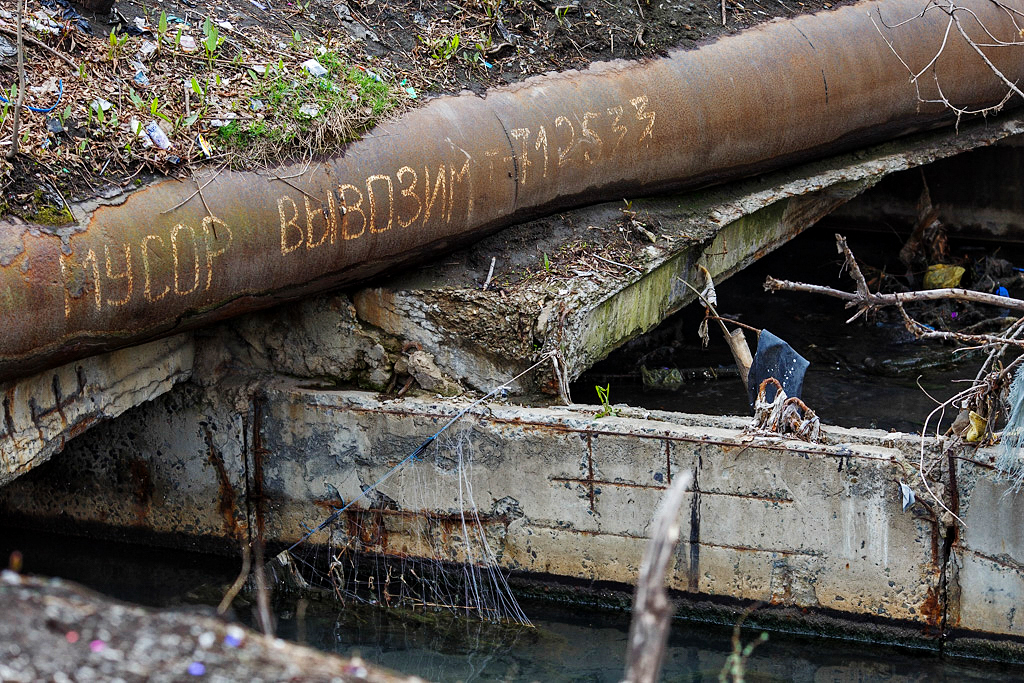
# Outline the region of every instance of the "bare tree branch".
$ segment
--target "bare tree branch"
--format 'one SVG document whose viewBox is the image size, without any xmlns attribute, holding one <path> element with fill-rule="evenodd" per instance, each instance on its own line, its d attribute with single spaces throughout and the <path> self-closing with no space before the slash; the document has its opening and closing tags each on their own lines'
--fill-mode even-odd
<svg viewBox="0 0 1024 683">
<path fill-rule="evenodd" d="M 1024 300 L 960 288 L 948 288 L 886 294 L 872 293 L 848 292 L 825 286 L 781 280 L 768 276 L 764 286 L 766 291 L 774 292 L 781 291 L 797 291 L 829 296 L 847 301 L 847 307 L 851 308 L 855 306 L 873 308 L 902 304 L 915 301 L 954 300 L 985 304 L 1024 312 Z"/>
<path fill-rule="evenodd" d="M 663 497 L 651 525 L 650 539 L 645 550 L 638 576 L 628 643 L 627 664 L 623 681 L 630 683 L 653 683 L 659 679 L 672 612 L 672 606 L 665 587 L 667 568 L 674 555 L 674 550 L 680 534 L 679 513 L 686 491 L 693 484 L 693 472 L 686 472 L 677 477 Z"/>
</svg>

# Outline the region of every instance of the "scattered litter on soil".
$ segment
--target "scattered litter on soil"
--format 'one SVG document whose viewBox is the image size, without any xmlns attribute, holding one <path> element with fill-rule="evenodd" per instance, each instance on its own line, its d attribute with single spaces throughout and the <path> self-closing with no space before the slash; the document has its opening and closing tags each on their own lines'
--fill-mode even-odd
<svg viewBox="0 0 1024 683">
<path fill-rule="evenodd" d="M 103 193 L 112 184 L 126 190 L 156 176 L 187 177 L 199 164 L 250 168 L 287 161 L 308 161 L 334 153 L 377 123 L 440 94 L 483 90 L 549 71 L 583 68 L 596 60 L 648 58 L 771 19 L 833 7 L 831 2 L 753 1 L 726 0 L 726 26 L 722 25 L 719 0 L 684 2 L 648 0 L 474 0 L 409 2 L 405 0 L 263 2 L 259 0 L 227 0 L 209 8 L 188 0 L 132 0 L 114 3 L 109 13 L 96 14 L 64 0 L 30 0 L 25 17 L 26 106 L 19 134 L 19 154 L 12 160 L 0 159 L 1 215 L 13 213 L 44 224 L 68 222 L 68 202 Z M 17 95 L 17 2 L 0 1 L 0 107 L 0 152 L 11 148 L 13 103 Z"/>
</svg>

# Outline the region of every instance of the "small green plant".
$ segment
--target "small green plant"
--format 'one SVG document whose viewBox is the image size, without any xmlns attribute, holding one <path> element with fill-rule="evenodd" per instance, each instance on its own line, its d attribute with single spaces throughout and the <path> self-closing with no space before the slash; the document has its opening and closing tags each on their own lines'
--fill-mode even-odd
<svg viewBox="0 0 1024 683">
<path fill-rule="evenodd" d="M 62 110 L 57 112 L 57 117 L 61 124 L 62 128 L 66 128 L 67 124 L 67 120 L 71 115 L 73 111 L 72 105 L 68 105 Z"/>
<path fill-rule="evenodd" d="M 161 11 L 158 21 L 157 30 L 157 52 L 161 50 L 168 32 L 168 20 L 166 11 Z"/>
<path fill-rule="evenodd" d="M 209 17 L 205 17 L 202 27 L 204 38 L 202 43 L 206 56 L 209 70 L 212 70 L 212 64 L 218 49 L 223 43 L 225 39 L 219 35 L 219 30 L 217 24 L 212 21 Z"/>
<path fill-rule="evenodd" d="M 600 418 L 608 416 L 617 416 L 617 410 L 609 403 L 610 384 L 603 387 L 596 384 L 595 389 L 602 409 L 595 414 L 595 418 Z"/>
<path fill-rule="evenodd" d="M 7 118 L 11 103 L 17 101 L 17 85 L 12 85 L 9 92 L 4 93 L 8 102 L 4 102 L 0 108 L 0 128 Z"/>
<path fill-rule="evenodd" d="M 551 263 L 549 259 L 548 255 L 545 251 L 542 255 L 543 259 L 542 263 L 545 271 L 550 273 L 551 269 Z"/>
<path fill-rule="evenodd" d="M 456 55 L 461 41 L 459 34 L 454 34 L 448 37 L 426 38 L 420 36 L 419 39 L 428 49 L 430 57 L 435 60 L 441 62 L 446 62 Z"/>
<path fill-rule="evenodd" d="M 129 98 L 133 105 L 145 113 L 146 107 L 146 102 L 133 88 L 129 88 Z"/>
<path fill-rule="evenodd" d="M 750 612 L 746 612 L 734 627 L 732 638 L 732 651 L 726 660 L 719 674 L 718 679 L 720 683 L 744 683 L 745 679 L 747 662 L 754 649 L 759 645 L 767 641 L 769 637 L 767 633 L 762 632 L 759 637 L 745 645 L 741 641 L 741 625 Z"/>
<path fill-rule="evenodd" d="M 112 28 L 109 35 L 109 40 L 108 57 L 111 61 L 116 63 L 122 55 L 125 45 L 128 41 L 129 37 L 127 33 L 121 36 L 117 35 L 116 30 Z"/>
</svg>

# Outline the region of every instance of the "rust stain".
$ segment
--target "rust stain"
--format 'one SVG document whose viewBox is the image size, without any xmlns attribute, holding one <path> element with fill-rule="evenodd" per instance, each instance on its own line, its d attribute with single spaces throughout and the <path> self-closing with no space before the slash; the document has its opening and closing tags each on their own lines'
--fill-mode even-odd
<svg viewBox="0 0 1024 683">
<path fill-rule="evenodd" d="M 666 463 L 666 480 L 668 485 L 671 485 L 672 481 L 671 451 L 671 441 L 667 439 L 664 440 Z"/>
<path fill-rule="evenodd" d="M 13 437 L 15 433 L 15 427 L 13 421 L 12 410 L 13 398 L 15 387 L 11 385 L 5 392 L 3 400 L 4 424 L 6 430 L 6 434 Z"/>
<path fill-rule="evenodd" d="M 236 515 L 236 495 L 230 480 L 223 457 L 214 445 L 211 431 L 208 427 L 204 427 L 204 435 L 208 449 L 207 456 L 216 473 L 218 481 L 219 496 L 217 501 L 218 509 L 224 521 L 225 530 L 229 536 L 239 541 L 244 540 Z"/>
<path fill-rule="evenodd" d="M 939 627 L 942 623 L 944 615 L 944 610 L 937 590 L 933 586 L 929 586 L 925 599 L 918 607 L 919 611 L 925 619 L 928 626 L 935 627 Z"/>
<path fill-rule="evenodd" d="M 595 486 L 593 462 L 593 435 L 587 432 L 587 455 L 588 477 L 586 482 L 588 489 L 590 511 L 594 513 L 595 507 Z"/>
<path fill-rule="evenodd" d="M 264 401 L 262 396 L 254 395 L 252 400 L 253 412 L 251 451 L 252 468 L 247 477 L 247 500 L 255 507 L 256 533 L 256 543 L 262 543 L 265 536 L 266 506 L 267 502 L 264 481 L 264 459 L 268 452 L 264 447 L 262 434 Z"/>
<path fill-rule="evenodd" d="M 780 549 L 760 548 L 738 545 L 708 543 L 703 541 L 698 544 L 705 547 L 718 548 L 746 552 L 776 554 L 787 556 L 809 556 L 816 557 L 823 554 L 817 551 L 786 550 Z"/>
<path fill-rule="evenodd" d="M 602 486 L 649 490 L 665 490 L 668 486 L 652 484 L 643 484 L 635 482 L 628 482 L 612 481 L 589 478 L 585 479 L 568 477 L 551 477 L 549 481 L 563 483 L 571 483 L 588 486 Z M 703 495 L 729 497 L 761 501 L 776 504 L 794 504 L 794 499 L 765 495 L 715 491 L 707 491 L 702 489 L 699 494 Z"/>
<path fill-rule="evenodd" d="M 995 556 L 983 553 L 979 551 L 964 547 L 958 543 L 954 546 L 959 550 L 968 552 L 974 556 L 992 563 L 1007 569 L 1010 569 L 1020 574 L 1024 574 L 1024 563 L 1019 562 L 1007 556 Z"/>
<path fill-rule="evenodd" d="M 375 509 L 369 510 L 357 509 L 350 509 L 346 516 L 346 530 L 349 537 L 358 539 L 362 545 L 364 550 L 383 553 L 388 551 L 389 546 L 388 539 L 388 532 L 381 510 Z"/>
<path fill-rule="evenodd" d="M 128 458 L 128 474 L 133 498 L 132 503 L 133 512 L 139 524 L 144 524 L 151 508 L 155 487 L 147 462 L 139 457 L 132 456 Z"/>
<path fill-rule="evenodd" d="M 787 550 L 770 548 L 760 548 L 748 546 L 712 543 L 699 540 L 694 541 L 682 541 L 688 544 L 708 548 L 716 548 L 743 552 L 767 554 L 775 554 L 787 556 L 801 556 L 820 557 L 822 553 L 815 551 Z M 562 532 L 589 537 L 610 537 L 631 539 L 645 542 L 650 539 L 642 535 L 623 532 L 609 532 L 541 524 L 531 522 L 529 526 L 536 529 L 543 529 L 551 531 Z"/>
<path fill-rule="evenodd" d="M 574 483 L 589 486 L 592 490 L 595 485 L 639 489 L 664 490 L 668 487 L 660 485 L 650 485 L 628 482 L 617 482 L 601 480 L 590 478 L 586 479 L 562 477 L 551 477 L 549 481 L 565 483 Z M 591 504 L 593 504 L 593 491 L 591 491 Z"/>
<path fill-rule="evenodd" d="M 385 508 L 373 508 L 372 511 L 380 513 L 382 517 L 399 519 L 416 520 L 427 520 L 444 524 L 457 524 L 461 526 L 464 520 L 464 515 L 458 512 L 450 513 L 442 513 L 431 510 L 396 510 Z M 507 515 L 492 515 L 467 511 L 466 514 L 473 515 L 474 524 L 478 520 L 483 525 L 508 525 L 513 519 Z M 310 501 L 316 506 L 323 509 L 333 511 L 338 508 L 338 500 L 314 499 Z M 368 512 L 372 509 L 354 507 L 343 513 L 347 515 L 351 512 Z"/>
<path fill-rule="evenodd" d="M 101 416 L 98 411 L 94 411 L 87 414 L 81 415 L 78 418 L 62 435 L 63 439 L 70 440 L 84 433 L 93 426 L 98 423 Z"/>
<path fill-rule="evenodd" d="M 955 120 L 942 104 L 932 79 L 913 86 L 890 50 L 876 48 L 886 39 L 909 65 L 928 65 L 948 28 L 941 12 L 919 16 L 906 29 L 873 24 L 869 15 L 912 16 L 920 12 L 916 0 L 875 0 L 817 15 L 804 15 L 731 35 L 701 47 L 626 66 L 596 64 L 584 72 L 544 76 L 486 94 L 439 98 L 410 112 L 378 134 L 371 133 L 339 155 L 285 182 L 273 177 L 290 173 L 291 167 L 266 174 L 229 170 L 210 176 L 201 202 L 191 185 L 168 179 L 131 194 L 122 204 L 89 209 L 65 241 L 12 218 L 0 223 L 0 234 L 20 235 L 18 260 L 0 264 L 0 286 L 16 303 L 4 312 L 4 337 L 0 342 L 0 380 L 30 374 L 67 361 L 198 326 L 371 277 L 536 215 L 612 198 L 700 186 L 761 172 Z M 1006 90 L 964 40 L 944 43 L 943 58 L 931 66 L 946 98 L 968 107 L 998 103 Z M 981 4 L 971 10 L 978 20 L 965 29 L 977 32 L 980 25 L 1006 41 L 1018 34 L 1013 15 L 996 3 Z M 1024 78 L 1024 62 L 995 51 L 990 57 L 1011 83 Z M 825 81 L 844 95 L 827 99 L 827 115 L 821 115 Z M 807 43 L 791 40 L 795 29 L 808 38 Z"/>
</svg>

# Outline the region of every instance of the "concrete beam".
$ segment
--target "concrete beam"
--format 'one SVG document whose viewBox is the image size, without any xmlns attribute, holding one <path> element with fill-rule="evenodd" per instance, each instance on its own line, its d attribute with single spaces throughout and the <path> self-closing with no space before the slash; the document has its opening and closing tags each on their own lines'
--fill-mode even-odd
<svg viewBox="0 0 1024 683">
<path fill-rule="evenodd" d="M 380 390 L 395 381 L 395 365 L 412 344 L 423 350 L 438 367 L 430 386 L 452 387 L 456 381 L 467 388 L 490 390 L 498 379 L 516 375 L 547 351 L 557 351 L 571 380 L 626 341 L 649 330 L 695 298 L 682 281 L 699 282 L 698 266 L 706 266 L 720 281 L 768 253 L 888 175 L 998 142 L 1024 130 L 1024 119 L 1019 117 L 961 127 L 960 131 L 923 134 L 787 170 L 682 195 L 633 201 L 628 209 L 653 237 L 653 242 L 631 224 L 623 203 L 597 205 L 510 228 L 427 267 L 394 276 L 383 284 L 346 295 L 323 296 L 278 313 L 250 316 L 225 328 L 222 344 L 246 355 L 246 362 L 292 375 L 322 378 Z M 539 389 L 554 394 L 552 375 L 527 378 L 514 389 L 525 394 Z M 496 263 L 489 288 L 483 291 L 493 257 Z M 544 255 L 556 266 L 545 269 Z"/>
<path fill-rule="evenodd" d="M 178 382 L 191 376 L 194 348 L 191 334 L 183 334 L 142 345 L 80 360 L 28 377 L 0 384 L 4 420 L 0 426 L 0 487 L 63 451 L 68 441 L 103 420 L 114 418 L 128 410 L 165 393 Z"/>
</svg>

